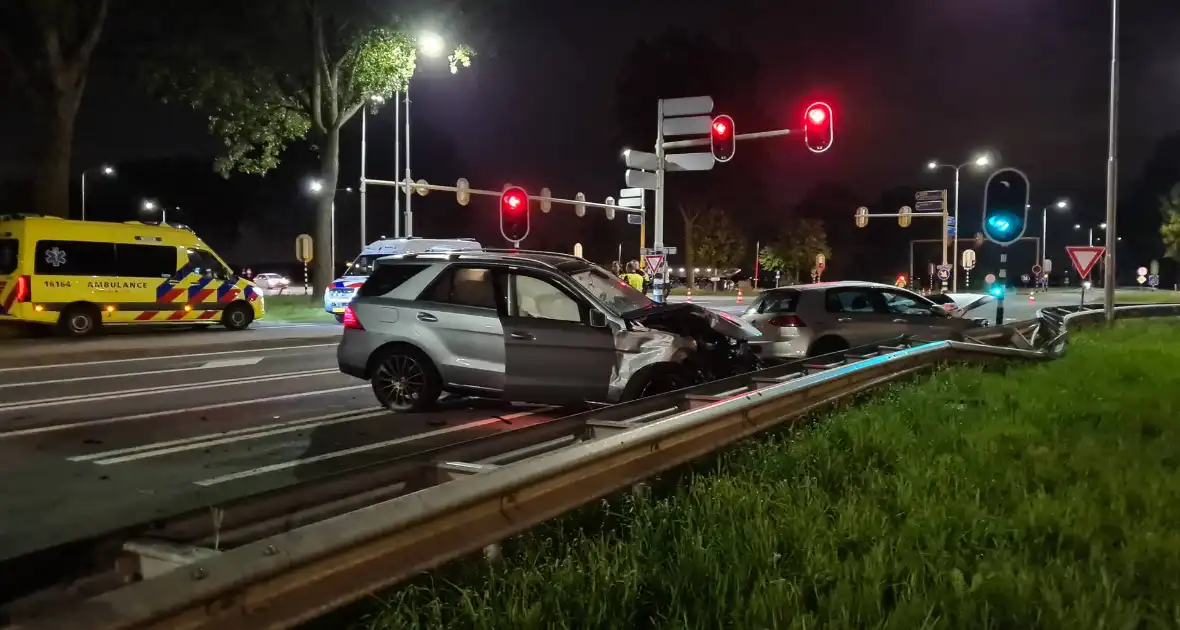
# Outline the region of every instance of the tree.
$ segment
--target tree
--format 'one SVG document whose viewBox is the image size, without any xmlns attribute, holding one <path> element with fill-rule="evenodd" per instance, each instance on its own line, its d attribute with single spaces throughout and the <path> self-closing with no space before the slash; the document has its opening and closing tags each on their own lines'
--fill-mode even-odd
<svg viewBox="0 0 1180 630">
<path fill-rule="evenodd" d="M 0 58 L 16 77 L 37 116 L 40 135 L 34 190 L 35 205 L 39 213 L 61 217 L 69 217 L 72 149 L 75 123 L 86 85 L 92 55 L 100 40 L 108 10 L 108 0 L 19 0 L 6 2 L 0 10 L 0 23 L 5 25 L 0 40 Z"/>
<path fill-rule="evenodd" d="M 739 263 L 746 246 L 745 238 L 735 226 L 726 212 L 719 207 L 713 206 L 692 216 L 691 222 L 686 215 L 686 235 L 691 232 L 691 239 L 686 237 L 686 250 L 691 252 L 690 257 L 686 262 L 690 270 L 695 266 L 703 266 L 713 268 L 731 267 Z M 695 273 L 690 278 L 690 282 L 695 281 Z"/>
<path fill-rule="evenodd" d="M 1160 210 L 1163 220 L 1159 230 L 1165 249 L 1165 255 L 1173 260 L 1180 261 L 1180 184 L 1175 184 L 1167 195 L 1161 196 L 1160 201 Z"/>
<path fill-rule="evenodd" d="M 779 237 L 759 252 L 759 261 L 763 268 L 780 271 L 789 284 L 798 284 L 804 273 L 809 273 L 814 266 L 817 254 L 822 254 L 826 257 L 831 257 L 831 249 L 828 243 L 823 221 L 814 219 L 800 218 L 791 221 L 784 229 Z"/>
<path fill-rule="evenodd" d="M 364 106 L 374 107 L 397 92 L 405 90 L 416 66 L 418 42 L 394 24 L 384 24 L 367 6 L 334 4 L 330 12 L 319 1 L 257 0 L 246 3 L 228 0 L 215 0 L 201 4 L 184 24 L 189 36 L 179 36 L 149 73 L 150 85 L 166 100 L 177 100 L 209 114 L 209 128 L 226 149 L 214 164 L 217 171 L 226 176 L 233 171 L 264 174 L 278 165 L 281 152 L 293 141 L 307 137 L 319 153 L 320 196 L 317 203 L 314 237 L 318 244 L 331 242 L 333 200 L 338 187 L 340 130 Z M 321 296 L 327 282 L 335 276 L 332 256 L 320 254 L 314 262 L 316 294 Z M 470 65 L 473 52 L 461 45 L 448 57 L 452 72 Z M 327 253 L 332 250 L 320 244 L 318 251 Z"/>
</svg>

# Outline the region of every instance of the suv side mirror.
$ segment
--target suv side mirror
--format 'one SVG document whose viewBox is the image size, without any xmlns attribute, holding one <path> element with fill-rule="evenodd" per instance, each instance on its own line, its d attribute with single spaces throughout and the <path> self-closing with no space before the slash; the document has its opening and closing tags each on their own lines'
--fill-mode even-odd
<svg viewBox="0 0 1180 630">
<path fill-rule="evenodd" d="M 606 315 L 602 311 L 595 309 L 589 309 L 589 326 L 596 328 L 604 328 L 608 326 L 608 321 Z"/>
</svg>

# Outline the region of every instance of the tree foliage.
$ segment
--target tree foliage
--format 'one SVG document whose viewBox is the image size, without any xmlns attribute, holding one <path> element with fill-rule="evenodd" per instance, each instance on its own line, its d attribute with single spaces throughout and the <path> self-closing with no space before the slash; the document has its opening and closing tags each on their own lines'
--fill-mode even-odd
<svg viewBox="0 0 1180 630">
<path fill-rule="evenodd" d="M 6 66 L 31 103 L 42 138 L 37 144 L 40 153 L 37 167 L 35 197 L 38 211 L 44 214 L 65 217 L 69 214 L 71 163 L 75 121 L 85 89 L 92 56 L 101 38 L 108 11 L 108 0 L 7 0 L 0 4 L 0 65 Z"/>
<path fill-rule="evenodd" d="M 1180 261 L 1180 183 L 1178 183 L 1165 195 L 1160 198 L 1160 212 L 1162 216 L 1162 223 L 1159 230 L 1165 249 L 1165 255 L 1173 260 Z"/>
<path fill-rule="evenodd" d="M 739 265 L 746 246 L 746 240 L 727 213 L 719 207 L 712 206 L 694 218 L 692 225 L 693 237 L 693 259 L 692 264 L 698 267 L 725 268 Z"/>
<path fill-rule="evenodd" d="M 788 284 L 797 284 L 814 267 L 816 256 L 821 253 L 826 257 L 831 257 L 831 249 L 828 242 L 823 221 L 809 218 L 799 218 L 790 221 L 782 231 L 778 238 L 762 248 L 758 253 L 761 266 L 766 269 L 780 271 Z"/>
<path fill-rule="evenodd" d="M 178 101 L 209 114 L 209 129 L 226 148 L 215 164 L 219 172 L 265 173 L 277 166 L 282 151 L 291 142 L 309 137 L 318 145 L 344 125 L 366 104 L 375 106 L 398 91 L 404 91 L 416 67 L 418 43 L 396 24 L 375 24 L 358 15 L 325 12 L 318 1 L 293 2 L 260 0 L 238 5 L 210 18 L 198 18 L 205 26 L 170 47 L 148 73 L 150 85 L 165 101 Z M 461 45 L 448 57 L 453 72 L 470 65 L 473 52 Z M 205 4 L 202 14 L 217 13 Z"/>
</svg>

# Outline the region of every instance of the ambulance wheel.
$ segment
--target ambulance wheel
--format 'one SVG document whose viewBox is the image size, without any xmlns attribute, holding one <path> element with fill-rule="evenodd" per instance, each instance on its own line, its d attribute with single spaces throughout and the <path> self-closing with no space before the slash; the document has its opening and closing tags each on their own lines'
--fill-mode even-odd
<svg viewBox="0 0 1180 630">
<path fill-rule="evenodd" d="M 86 304 L 76 304 L 66 308 L 59 317 L 58 328 L 61 334 L 71 337 L 85 337 L 96 333 L 101 327 L 101 318 L 99 310 L 95 306 Z"/>
<path fill-rule="evenodd" d="M 230 305 L 223 313 L 221 320 L 222 325 L 231 330 L 243 330 L 249 327 L 254 318 L 253 309 L 245 303 L 241 302 L 237 302 Z"/>
</svg>

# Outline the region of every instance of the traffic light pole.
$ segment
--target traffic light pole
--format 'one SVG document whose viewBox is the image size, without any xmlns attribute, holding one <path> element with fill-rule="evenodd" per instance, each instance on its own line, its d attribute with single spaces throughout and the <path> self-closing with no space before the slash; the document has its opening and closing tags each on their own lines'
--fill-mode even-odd
<svg viewBox="0 0 1180 630">
<path fill-rule="evenodd" d="M 657 130 L 657 137 L 655 145 L 656 165 L 655 176 L 656 180 L 655 193 L 653 248 L 655 252 L 663 253 L 665 246 L 664 222 L 665 216 L 665 148 L 663 128 L 664 120 L 664 102 L 662 98 L 658 103 Z M 663 270 L 652 278 L 653 300 L 658 303 L 664 303 L 665 280 L 668 276 L 666 263 Z"/>
</svg>

